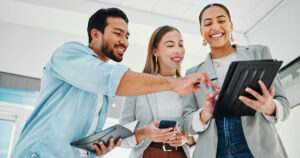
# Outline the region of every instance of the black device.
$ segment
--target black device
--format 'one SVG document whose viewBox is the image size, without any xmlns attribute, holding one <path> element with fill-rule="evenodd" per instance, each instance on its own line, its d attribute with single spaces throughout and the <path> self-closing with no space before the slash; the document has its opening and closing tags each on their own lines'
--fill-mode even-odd
<svg viewBox="0 0 300 158">
<path fill-rule="evenodd" d="M 166 128 L 173 127 L 173 131 L 174 130 L 176 125 L 176 121 L 172 120 L 161 120 L 159 126 L 157 127 L 161 129 Z"/>
<path fill-rule="evenodd" d="M 253 96 L 245 91 L 245 87 L 249 87 L 262 95 L 262 92 L 258 83 L 258 80 L 262 80 L 262 81 L 266 86 L 269 89 L 282 64 L 282 61 L 272 60 L 253 60 L 249 61 L 236 61 L 231 63 L 227 73 L 213 113 L 213 118 L 219 118 L 241 116 L 254 116 L 256 112 L 255 110 L 249 107 L 237 98 L 242 95 L 252 99 L 256 99 Z"/>
<path fill-rule="evenodd" d="M 118 138 L 120 138 L 124 139 L 131 136 L 135 134 L 135 129 L 131 129 L 127 127 L 124 125 L 117 124 L 99 132 L 81 139 L 73 142 L 72 141 L 71 145 L 77 147 L 91 152 L 95 152 L 93 144 L 98 144 L 99 141 L 102 140 L 105 146 L 109 145 L 109 140 L 110 138 L 114 138 L 114 142 L 115 144 L 118 140 Z M 128 123 L 131 124 L 136 128 L 138 121 L 133 121 L 135 122 Z"/>
</svg>

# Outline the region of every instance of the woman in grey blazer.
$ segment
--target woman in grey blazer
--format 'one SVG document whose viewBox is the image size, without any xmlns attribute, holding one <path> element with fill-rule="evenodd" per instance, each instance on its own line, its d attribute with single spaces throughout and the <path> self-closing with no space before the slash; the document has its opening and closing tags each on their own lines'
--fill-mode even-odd
<svg viewBox="0 0 300 158">
<path fill-rule="evenodd" d="M 277 75 L 269 91 L 261 81 L 258 82 L 264 94 L 261 95 L 250 88 L 246 88 L 246 91 L 254 96 L 258 100 L 254 100 L 241 96 L 238 98 L 244 103 L 257 111 L 255 116 L 227 117 L 220 119 L 215 119 L 211 117 L 217 99 L 216 95 L 218 95 L 221 90 L 208 89 L 202 88 L 201 92 L 196 92 L 183 98 L 183 103 L 184 107 L 183 114 L 183 127 L 184 131 L 191 135 L 199 135 L 193 155 L 196 158 L 211 158 L 215 157 L 222 158 L 228 157 L 237 158 L 239 157 L 244 158 L 252 157 L 259 158 L 281 158 L 288 157 L 274 125 L 278 120 L 283 121 L 288 117 L 290 109 L 288 101 L 286 97 L 278 76 Z M 199 16 L 201 34 L 204 38 L 203 45 L 209 44 L 211 51 L 204 62 L 189 69 L 186 74 L 190 74 L 205 71 L 220 86 L 222 86 L 225 76 L 231 62 L 239 60 L 249 60 L 272 59 L 271 54 L 269 50 L 266 46 L 256 45 L 246 47 L 235 45 L 231 45 L 233 25 L 231 21 L 230 14 L 227 8 L 220 4 L 212 4 L 205 7 L 201 12 Z"/>
<path fill-rule="evenodd" d="M 159 120 L 174 120 L 180 123 L 182 118 L 182 97 L 170 91 L 166 91 L 164 92 L 155 93 L 132 97 L 126 97 L 121 112 L 120 123 L 125 124 L 137 120 L 139 121 L 137 128 L 136 134 L 122 141 L 121 147 L 127 147 L 132 148 L 130 157 L 133 158 L 143 158 L 141 157 L 154 158 L 158 157 L 181 158 L 190 157 L 190 146 L 194 144 L 194 140 L 192 136 L 188 136 L 178 129 L 178 124 L 175 131 L 169 131 L 173 128 L 163 129 L 158 129 Z M 180 33 L 176 28 L 169 26 L 161 26 L 154 31 L 149 43 L 147 61 L 144 69 L 144 73 L 155 74 L 160 77 L 171 77 L 175 78 L 180 77 L 180 65 L 184 57 L 185 51 L 182 38 Z"/>
</svg>

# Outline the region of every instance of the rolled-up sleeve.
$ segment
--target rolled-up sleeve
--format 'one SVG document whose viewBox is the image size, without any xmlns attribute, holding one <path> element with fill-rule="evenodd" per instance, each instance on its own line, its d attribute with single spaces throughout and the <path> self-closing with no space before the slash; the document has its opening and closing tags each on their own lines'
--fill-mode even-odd
<svg viewBox="0 0 300 158">
<path fill-rule="evenodd" d="M 52 73 L 55 77 L 68 83 L 80 89 L 95 93 L 101 93 L 105 95 L 114 96 L 116 95 L 116 92 L 120 82 L 125 72 L 126 72 L 130 69 L 124 65 L 118 64 L 109 64 L 102 61 L 93 53 L 91 49 L 77 42 L 71 42 L 63 45 L 56 50 L 53 55 L 50 61 L 50 69 Z"/>
</svg>

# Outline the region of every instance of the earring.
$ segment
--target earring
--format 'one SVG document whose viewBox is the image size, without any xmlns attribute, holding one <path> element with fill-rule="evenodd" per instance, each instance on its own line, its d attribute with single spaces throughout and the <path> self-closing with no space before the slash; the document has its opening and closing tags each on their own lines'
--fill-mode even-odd
<svg viewBox="0 0 300 158">
<path fill-rule="evenodd" d="M 232 43 L 233 41 L 234 43 L 234 38 L 232 34 L 231 35 L 230 39 Z"/>
<path fill-rule="evenodd" d="M 205 39 L 203 39 L 203 43 L 202 44 L 203 46 L 207 46 L 207 43 Z"/>
</svg>

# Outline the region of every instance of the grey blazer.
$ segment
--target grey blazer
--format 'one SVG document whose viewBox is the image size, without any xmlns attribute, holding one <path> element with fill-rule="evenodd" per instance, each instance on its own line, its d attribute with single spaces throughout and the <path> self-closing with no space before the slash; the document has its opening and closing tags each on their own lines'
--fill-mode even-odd
<svg viewBox="0 0 300 158">
<path fill-rule="evenodd" d="M 152 93 L 152 94 L 130 97 L 126 97 L 123 103 L 121 113 L 120 120 L 120 124 L 126 124 L 133 121 L 138 120 L 139 122 L 137 126 L 137 129 L 149 124 L 154 121 L 158 120 L 158 113 L 157 102 L 156 93 Z M 125 138 L 122 142 L 121 147 L 128 148 L 132 148 L 130 155 L 131 158 L 142 158 L 144 150 L 150 145 L 151 141 L 150 139 L 146 139 L 141 142 L 138 146 L 135 139 L 135 135 L 126 139 Z M 192 148 L 188 145 L 183 145 L 183 148 L 188 158 L 192 157 L 190 156 Z"/>
<path fill-rule="evenodd" d="M 255 116 L 245 116 L 241 117 L 242 125 L 245 137 L 250 150 L 255 158 L 285 158 L 287 155 L 285 150 L 274 125 L 278 119 L 278 110 L 276 110 L 276 117 L 272 117 L 259 112 L 256 112 Z M 192 125 L 193 116 L 197 110 L 204 107 L 205 98 L 205 94 L 213 92 L 212 88 L 207 89 L 201 85 L 201 91 L 193 93 L 187 96 L 183 97 L 183 103 L 184 107 L 183 114 L 183 120 L 182 124 L 185 132 L 192 135 L 197 134 L 199 135 L 193 155 L 194 158 L 212 158 L 216 157 L 216 153 L 218 138 L 216 125 L 214 118 L 211 119 L 207 128 L 201 132 L 197 132 L 193 130 Z M 249 47 L 237 46 L 237 60 L 248 60 L 271 59 L 271 54 L 268 47 L 259 45 L 247 46 Z M 290 111 L 290 107 L 283 88 L 282 87 L 278 74 L 273 83 L 275 87 L 275 94 L 274 99 L 280 102 L 282 106 L 277 106 L 277 109 L 281 108 L 284 114 L 280 116 L 283 121 L 288 117 Z M 216 78 L 216 74 L 213 65 L 210 54 L 209 54 L 205 62 L 193 67 L 187 71 L 187 75 L 193 73 L 202 72 L 206 71 L 211 78 Z M 218 84 L 218 80 L 214 82 Z"/>
</svg>

